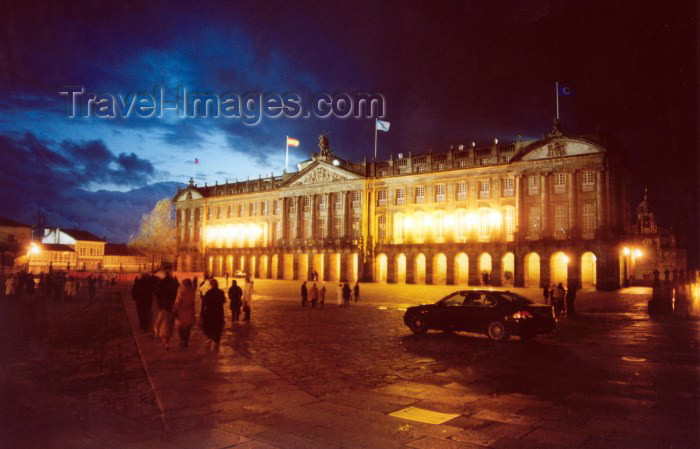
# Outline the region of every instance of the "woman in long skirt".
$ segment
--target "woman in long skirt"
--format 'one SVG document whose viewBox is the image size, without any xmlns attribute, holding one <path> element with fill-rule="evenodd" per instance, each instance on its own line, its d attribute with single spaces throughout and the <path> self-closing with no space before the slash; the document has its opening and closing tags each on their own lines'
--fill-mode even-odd
<svg viewBox="0 0 700 449">
<path fill-rule="evenodd" d="M 190 279 L 185 279 L 179 288 L 176 300 L 173 308 L 174 312 L 176 325 L 179 333 L 181 347 L 187 347 L 189 342 L 190 332 L 195 320 L 195 289 Z"/>
<path fill-rule="evenodd" d="M 338 306 L 342 306 L 343 304 L 343 286 L 341 282 L 339 285 L 338 283 L 337 294 L 337 304 Z"/>
<path fill-rule="evenodd" d="M 210 349 L 218 348 L 224 323 L 224 305 L 226 301 L 224 292 L 218 288 L 218 281 L 213 278 L 209 281 L 211 287 L 204 296 L 202 303 L 202 309 L 201 313 L 202 319 L 202 328 L 203 332 L 208 338 Z"/>
</svg>

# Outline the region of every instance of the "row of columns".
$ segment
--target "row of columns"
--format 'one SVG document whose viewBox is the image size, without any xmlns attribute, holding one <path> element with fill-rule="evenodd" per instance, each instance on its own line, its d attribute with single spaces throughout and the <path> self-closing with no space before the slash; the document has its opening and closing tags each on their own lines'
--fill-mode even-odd
<svg viewBox="0 0 700 449">
<path fill-rule="evenodd" d="M 310 238 L 322 238 L 334 235 L 334 219 L 339 217 L 342 219 L 343 227 L 340 237 L 351 235 L 352 231 L 351 227 L 353 214 L 352 191 L 335 192 L 343 198 L 341 207 L 337 208 L 333 195 L 326 193 L 288 197 L 283 199 L 283 235 L 287 238 L 293 239 Z M 319 219 L 325 219 L 325 236 L 319 232 L 318 225 Z M 326 210 L 320 210 L 321 199 L 323 195 L 326 199 Z M 304 210 L 304 200 L 308 196 L 310 201 L 309 210 Z M 296 224 L 296 233 L 292 235 L 291 223 L 293 219 Z M 295 213 L 290 212 L 292 203 L 296 206 Z M 310 235 L 307 235 L 306 230 L 310 224 Z"/>
</svg>

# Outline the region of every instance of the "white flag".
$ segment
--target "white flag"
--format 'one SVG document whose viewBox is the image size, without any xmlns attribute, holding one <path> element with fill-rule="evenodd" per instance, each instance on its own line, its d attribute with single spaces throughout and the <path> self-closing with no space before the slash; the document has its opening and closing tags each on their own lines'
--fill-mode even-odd
<svg viewBox="0 0 700 449">
<path fill-rule="evenodd" d="M 390 126 L 390 122 L 377 119 L 376 120 L 376 130 L 385 132 L 389 131 Z"/>
</svg>

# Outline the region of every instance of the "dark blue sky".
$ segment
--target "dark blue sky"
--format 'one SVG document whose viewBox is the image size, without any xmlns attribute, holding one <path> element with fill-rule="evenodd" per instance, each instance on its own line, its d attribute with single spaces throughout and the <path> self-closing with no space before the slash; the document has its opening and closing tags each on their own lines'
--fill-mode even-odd
<svg viewBox="0 0 700 449">
<path fill-rule="evenodd" d="M 669 223 L 697 219 L 697 30 L 695 2 L 623 1 L 495 1 L 475 2 L 366 2 L 274 1 L 205 3 L 109 2 L 17 2 L 3 6 L 0 51 L 0 161 L 6 174 L 0 185 L 0 214 L 29 222 L 38 209 L 46 210 L 53 224 L 82 227 L 115 240 L 125 240 L 155 200 L 174 193 L 174 182 L 185 182 L 191 175 L 193 157 L 199 157 L 198 182 L 253 177 L 283 170 L 285 135 L 297 137 L 302 145 L 291 154 L 292 162 L 305 159 L 315 150 L 318 133 L 327 130 L 333 150 L 352 160 L 371 155 L 373 142 L 372 121 L 349 119 L 264 119 L 258 126 L 245 126 L 239 120 L 204 118 L 108 120 L 64 117 L 64 101 L 57 93 L 58 85 L 83 85 L 89 92 L 148 92 L 156 85 L 217 92 L 297 92 L 307 97 L 316 92 L 379 92 L 385 96 L 391 131 L 380 135 L 380 154 L 444 149 L 453 144 L 512 140 L 517 135 L 538 137 L 548 130 L 554 113 L 554 81 L 571 86 L 576 95 L 561 100 L 563 128 L 574 134 L 603 134 L 613 149 L 628 154 L 636 202 L 644 185 L 649 185 L 652 199 Z"/>
</svg>

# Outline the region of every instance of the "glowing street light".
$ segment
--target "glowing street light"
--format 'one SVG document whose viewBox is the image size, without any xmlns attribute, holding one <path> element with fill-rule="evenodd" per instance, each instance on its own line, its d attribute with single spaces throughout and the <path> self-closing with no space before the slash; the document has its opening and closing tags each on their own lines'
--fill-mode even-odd
<svg viewBox="0 0 700 449">
<path fill-rule="evenodd" d="M 641 258 L 642 256 L 642 251 L 639 249 L 635 249 L 634 252 L 634 256 L 637 258 Z"/>
<path fill-rule="evenodd" d="M 623 254 L 627 256 L 631 255 L 630 254 L 630 249 L 628 247 L 624 247 L 623 250 Z"/>
<path fill-rule="evenodd" d="M 40 247 L 35 243 L 32 242 L 30 245 L 29 250 L 29 254 L 36 255 L 40 253 L 41 251 Z"/>
</svg>

